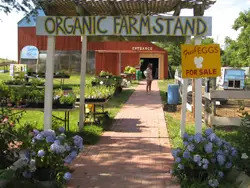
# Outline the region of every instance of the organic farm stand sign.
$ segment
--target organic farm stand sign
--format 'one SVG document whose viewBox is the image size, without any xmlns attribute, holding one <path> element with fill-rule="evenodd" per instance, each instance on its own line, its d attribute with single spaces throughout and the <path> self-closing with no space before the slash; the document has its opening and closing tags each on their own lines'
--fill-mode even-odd
<svg viewBox="0 0 250 188">
<path fill-rule="evenodd" d="M 84 90 L 85 84 L 86 64 L 87 42 L 87 36 L 95 36 L 99 35 L 103 36 L 107 35 L 112 36 L 161 36 L 212 36 L 212 18 L 199 16 L 190 17 L 168 16 L 45 16 L 43 17 L 37 17 L 36 34 L 39 35 L 48 36 L 47 58 L 46 65 L 45 101 L 44 129 L 48 129 L 51 128 L 52 120 L 52 100 L 54 63 L 55 41 L 55 36 L 82 36 L 82 48 L 81 71 L 80 98 L 80 105 L 79 124 L 80 130 L 83 126 L 84 114 Z"/>
</svg>

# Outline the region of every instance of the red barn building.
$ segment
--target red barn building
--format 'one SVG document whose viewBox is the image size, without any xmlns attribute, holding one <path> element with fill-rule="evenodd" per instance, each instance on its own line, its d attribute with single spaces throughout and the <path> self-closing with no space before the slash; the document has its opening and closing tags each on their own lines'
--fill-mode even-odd
<svg viewBox="0 0 250 188">
<path fill-rule="evenodd" d="M 149 42 L 129 42 L 113 41 L 111 42 L 88 42 L 87 72 L 92 73 L 99 74 L 102 70 L 110 72 L 116 75 L 118 75 L 123 72 L 126 66 L 132 66 L 140 68 L 142 71 L 146 68 L 148 63 L 153 63 L 153 74 L 155 78 L 163 79 L 168 77 L 168 56 L 167 51 Z M 80 72 L 81 50 L 81 37 L 73 37 L 57 36 L 56 40 L 55 71 L 64 70 L 74 72 Z M 24 17 L 18 24 L 18 53 L 19 63 L 21 60 L 21 51 L 26 46 L 34 46 L 38 48 L 39 52 L 38 67 L 43 70 L 45 66 L 47 45 L 47 36 L 36 36 L 36 26 L 35 19 L 31 18 L 30 23 Z M 45 12 L 41 11 L 39 15 L 43 16 Z"/>
</svg>

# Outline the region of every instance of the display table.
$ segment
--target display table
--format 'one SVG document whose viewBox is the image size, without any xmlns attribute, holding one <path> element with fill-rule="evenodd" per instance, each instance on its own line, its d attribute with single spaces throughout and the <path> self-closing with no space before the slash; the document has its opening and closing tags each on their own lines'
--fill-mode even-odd
<svg viewBox="0 0 250 188">
<path fill-rule="evenodd" d="M 100 101 L 100 102 L 92 100 L 94 101 L 92 101 L 87 99 L 87 101 L 85 98 L 85 104 L 88 105 L 92 105 L 92 106 L 89 112 L 86 112 L 86 108 L 85 106 L 84 110 L 86 117 L 88 117 L 92 115 L 95 123 L 96 121 L 96 116 L 100 115 L 104 115 L 108 117 L 108 112 L 104 110 L 104 106 L 108 101 L 110 99 L 105 99 L 104 101 Z M 101 107 L 101 112 L 97 112 L 97 108 L 98 106 Z"/>
<path fill-rule="evenodd" d="M 53 111 L 62 112 L 64 112 L 64 118 L 56 117 L 58 116 L 52 115 L 52 116 L 57 119 L 64 122 L 65 130 L 68 131 L 69 131 L 70 121 L 69 123 L 70 117 L 70 112 L 72 112 L 79 108 L 77 108 L 73 107 L 75 108 L 63 109 L 57 108 L 59 109 L 53 109 Z M 44 112 L 44 108 L 11 108 L 12 110 L 31 111 L 39 111 Z"/>
</svg>

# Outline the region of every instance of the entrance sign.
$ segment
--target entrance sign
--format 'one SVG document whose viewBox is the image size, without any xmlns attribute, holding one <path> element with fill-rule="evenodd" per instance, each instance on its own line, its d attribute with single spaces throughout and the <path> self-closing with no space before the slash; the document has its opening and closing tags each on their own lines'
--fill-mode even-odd
<svg viewBox="0 0 250 188">
<path fill-rule="evenodd" d="M 80 36 L 84 35 L 89 36 L 101 35 L 126 36 L 151 36 L 155 35 L 176 36 L 212 36 L 212 17 L 189 17 L 167 16 L 80 16 L 73 17 L 61 16 L 48 16 L 46 17 L 38 17 L 36 27 L 36 34 L 39 35 L 62 36 Z"/>
<path fill-rule="evenodd" d="M 182 70 L 182 77 L 185 78 L 193 78 L 212 77 L 216 77 L 221 75 L 221 71 L 220 52 L 220 46 L 217 44 L 212 44 L 210 45 L 181 45 Z"/>
</svg>

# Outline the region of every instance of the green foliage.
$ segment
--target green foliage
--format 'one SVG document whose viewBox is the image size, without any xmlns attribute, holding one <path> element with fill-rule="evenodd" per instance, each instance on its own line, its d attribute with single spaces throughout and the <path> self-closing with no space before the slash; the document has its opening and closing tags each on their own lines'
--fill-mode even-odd
<svg viewBox="0 0 250 188">
<path fill-rule="evenodd" d="M 242 12 L 240 13 L 238 18 L 235 21 L 233 25 L 233 29 L 237 31 L 240 30 L 240 33 L 237 39 L 233 40 L 228 37 L 225 38 L 226 49 L 222 57 L 222 62 L 224 66 L 240 67 L 249 66 L 250 64 L 250 27 L 249 23 L 250 17 L 250 9 L 246 10 L 248 11 Z"/>
<path fill-rule="evenodd" d="M 10 110 L 6 108 L 1 108 L 0 111 L 0 161 L 1 161 L 0 165 L 0 169 L 6 168 L 7 167 L 15 161 L 16 159 L 15 152 L 19 149 L 15 147 L 17 143 L 18 139 L 16 130 L 15 129 L 15 125 L 20 122 L 19 121 L 22 116 L 22 113 L 17 113 L 19 114 L 14 113 Z"/>
<path fill-rule="evenodd" d="M 136 68 L 135 67 L 127 66 L 126 65 L 124 72 L 124 73 L 131 74 L 135 74 L 136 72 Z"/>
<path fill-rule="evenodd" d="M 244 113 L 244 117 L 242 119 L 238 134 L 239 134 L 240 137 L 239 140 L 237 140 L 239 143 L 239 149 L 242 154 L 247 154 L 245 155 L 249 157 L 245 159 L 243 158 L 238 162 L 238 166 L 242 169 L 248 174 L 250 175 L 250 145 L 245 143 L 250 143 L 250 114 L 246 113 Z"/>
<path fill-rule="evenodd" d="M 109 76 L 107 77 L 112 76 L 112 73 L 106 72 L 108 71 L 104 72 L 106 71 L 101 71 L 99 75 L 99 76 L 104 77 Z"/>
<path fill-rule="evenodd" d="M 60 104 L 74 104 L 76 101 L 76 96 L 72 93 L 67 94 L 69 95 L 64 95 L 59 98 Z"/>
<path fill-rule="evenodd" d="M 181 65 L 181 50 L 180 46 L 181 42 L 168 42 L 164 43 L 156 43 L 156 45 L 162 48 L 164 48 L 164 50 L 168 51 L 168 62 L 170 66 L 177 66 Z"/>
<path fill-rule="evenodd" d="M 115 90 L 115 87 L 113 86 L 108 87 L 104 85 L 99 85 L 101 86 L 86 86 L 85 89 L 85 96 L 86 98 L 97 99 L 101 99 L 110 97 L 114 94 Z"/>
<path fill-rule="evenodd" d="M 204 45 L 209 44 L 213 44 L 214 43 L 214 39 L 212 38 L 206 38 L 202 40 L 202 44 Z"/>
</svg>

